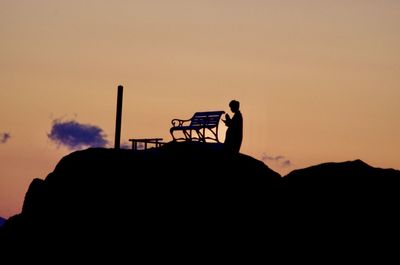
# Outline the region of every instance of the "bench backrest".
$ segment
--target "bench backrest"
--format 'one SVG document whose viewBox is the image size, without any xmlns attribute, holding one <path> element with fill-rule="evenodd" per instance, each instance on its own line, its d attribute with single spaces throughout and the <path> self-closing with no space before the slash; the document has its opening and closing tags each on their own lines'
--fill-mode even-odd
<svg viewBox="0 0 400 265">
<path fill-rule="evenodd" d="M 199 127 L 209 127 L 209 128 L 213 127 L 217 127 L 222 114 L 226 112 L 222 111 L 211 111 L 209 112 L 196 112 L 191 119 L 191 121 L 190 126 Z"/>
</svg>

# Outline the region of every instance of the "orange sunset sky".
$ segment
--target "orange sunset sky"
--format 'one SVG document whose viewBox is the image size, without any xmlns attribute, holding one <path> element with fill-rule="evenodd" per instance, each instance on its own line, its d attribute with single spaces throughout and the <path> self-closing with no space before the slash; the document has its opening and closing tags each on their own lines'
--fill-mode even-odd
<svg viewBox="0 0 400 265">
<path fill-rule="evenodd" d="M 20 212 L 24 196 L 31 181 L 36 177 L 44 179 L 62 157 L 73 151 L 65 146 L 57 144 L 48 137 L 54 121 L 71 121 L 100 128 L 109 142 L 108 147 L 113 147 L 117 85 L 124 85 L 122 143 L 128 143 L 128 138 L 161 137 L 170 142 L 169 130 L 172 118 L 190 118 L 195 111 L 218 110 L 229 111 L 228 103 L 232 99 L 239 99 L 244 120 L 244 139 L 241 151 L 263 161 L 282 176 L 293 170 L 325 162 L 337 162 L 360 159 L 375 167 L 400 169 L 400 0 L 276 0 L 151 1 L 117 0 L 0 0 L 0 216 L 7 217 Z M 224 139 L 225 127 L 221 125 L 220 138 Z"/>
</svg>

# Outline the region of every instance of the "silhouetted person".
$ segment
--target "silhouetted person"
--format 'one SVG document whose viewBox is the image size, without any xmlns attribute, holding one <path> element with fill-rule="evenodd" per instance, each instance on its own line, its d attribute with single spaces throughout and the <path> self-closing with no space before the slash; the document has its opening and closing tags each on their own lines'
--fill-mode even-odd
<svg viewBox="0 0 400 265">
<path fill-rule="evenodd" d="M 224 144 L 226 150 L 236 153 L 238 153 L 240 149 L 242 141 L 243 135 L 243 120 L 242 115 L 239 109 L 240 104 L 237 100 L 232 100 L 229 104 L 231 110 L 234 114 L 232 118 L 227 113 L 225 116 L 225 120 L 223 120 L 223 121 L 228 128 L 226 132 L 226 136 Z"/>
</svg>

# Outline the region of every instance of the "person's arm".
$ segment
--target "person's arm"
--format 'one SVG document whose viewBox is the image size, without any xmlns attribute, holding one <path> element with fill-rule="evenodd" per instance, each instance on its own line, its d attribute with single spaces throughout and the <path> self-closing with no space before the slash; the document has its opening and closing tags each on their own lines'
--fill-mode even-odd
<svg viewBox="0 0 400 265">
<path fill-rule="evenodd" d="M 221 120 L 225 123 L 225 125 L 229 127 L 231 124 L 231 119 L 229 115 L 230 114 L 225 114 L 225 120 Z"/>
</svg>

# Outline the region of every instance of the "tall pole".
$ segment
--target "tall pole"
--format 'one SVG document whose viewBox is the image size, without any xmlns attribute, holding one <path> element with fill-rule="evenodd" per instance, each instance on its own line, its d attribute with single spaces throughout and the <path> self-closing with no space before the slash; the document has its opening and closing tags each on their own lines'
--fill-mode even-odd
<svg viewBox="0 0 400 265">
<path fill-rule="evenodd" d="M 121 130 L 122 109 L 123 95 L 123 86 L 121 85 L 118 86 L 117 103 L 116 118 L 115 137 L 115 149 L 120 149 Z"/>
</svg>

